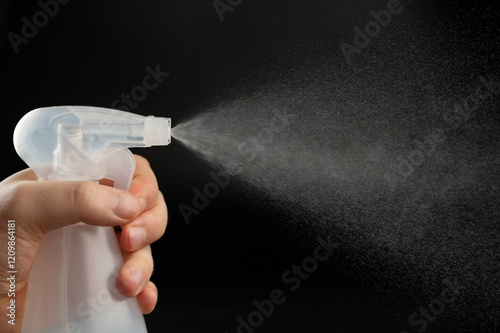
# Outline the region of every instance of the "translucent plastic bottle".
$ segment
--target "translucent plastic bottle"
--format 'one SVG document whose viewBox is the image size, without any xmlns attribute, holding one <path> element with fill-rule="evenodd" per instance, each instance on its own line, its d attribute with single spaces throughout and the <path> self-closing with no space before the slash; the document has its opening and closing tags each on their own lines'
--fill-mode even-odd
<svg viewBox="0 0 500 333">
<path fill-rule="evenodd" d="M 120 295 L 115 286 L 116 276 L 123 263 L 122 257 L 113 228 L 91 226 L 80 223 L 49 232 L 42 241 L 30 274 L 22 329 L 23 333 L 146 333 L 147 331 L 143 316 L 135 298 L 126 298 Z M 39 180 L 80 180 L 96 182 L 103 180 L 117 188 L 128 190 L 135 170 L 135 159 L 127 147 L 148 147 L 154 145 L 168 145 L 170 141 L 170 118 L 146 117 L 112 109 L 81 106 L 61 106 L 36 109 L 25 115 L 17 125 L 14 134 L 14 143 L 17 153 L 35 172 Z"/>
</svg>

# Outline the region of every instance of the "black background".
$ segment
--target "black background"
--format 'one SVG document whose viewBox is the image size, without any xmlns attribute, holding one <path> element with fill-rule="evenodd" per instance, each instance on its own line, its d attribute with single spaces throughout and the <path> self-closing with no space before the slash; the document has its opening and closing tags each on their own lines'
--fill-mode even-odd
<svg viewBox="0 0 500 333">
<path fill-rule="evenodd" d="M 139 114 L 171 117 L 174 125 L 222 101 L 244 95 L 258 87 L 291 75 L 304 64 L 312 66 L 329 58 L 332 63 L 346 63 L 338 43 L 352 41 L 353 27 L 367 23 L 369 10 L 386 8 L 383 1 L 242 1 L 221 23 L 211 1 L 85 1 L 73 0 L 62 8 L 16 55 L 6 36 L 9 31 L 20 33 L 23 15 L 29 18 L 40 9 L 36 2 L 3 0 L 0 6 L 2 30 L 1 53 L 2 120 L 1 137 L 4 147 L 2 178 L 26 167 L 13 150 L 12 135 L 16 122 L 27 112 L 38 107 L 57 105 L 87 105 L 109 107 L 113 100 L 142 82 L 146 66 L 159 67 L 171 75 L 132 111 Z M 299 263 L 315 249 L 305 226 L 287 223 L 288 212 L 265 204 L 246 194 L 241 183 L 233 182 L 198 216 L 192 217 L 190 226 L 185 224 L 177 207 L 192 200 L 192 189 L 206 185 L 211 168 L 175 141 L 168 147 L 156 147 L 144 150 L 134 150 L 150 160 L 170 211 L 169 224 L 165 236 L 153 246 L 156 270 L 152 279 L 161 291 L 157 309 L 146 318 L 150 332 L 236 332 L 236 318 L 255 310 L 251 301 L 267 299 L 271 290 L 282 287 L 281 274 L 293 264 Z M 372 286 L 371 274 L 353 279 L 349 267 L 361 265 L 354 256 L 341 252 L 302 285 L 299 291 L 287 294 L 287 301 L 255 332 L 326 332 L 400 332 L 407 328 L 408 316 L 419 302 L 399 290 L 385 289 L 378 280 L 376 297 L 359 291 Z M 498 39 L 483 43 L 484 49 L 467 48 L 466 41 L 484 37 L 484 30 L 499 36 L 490 23 L 498 21 L 498 8 L 485 4 L 406 1 L 404 5 L 408 16 L 397 17 L 384 33 L 388 36 L 396 35 L 410 19 L 418 27 L 413 34 L 432 34 L 435 26 L 448 33 L 441 38 L 456 38 L 464 43 L 448 54 L 450 62 L 458 56 L 470 57 L 470 76 L 498 69 Z M 465 331 L 493 331 L 498 318 L 475 320 L 466 311 L 452 316 L 445 314 L 427 328 L 426 332 Z M 369 65 L 370 51 L 356 58 L 358 68 Z M 426 290 L 412 296 L 427 301 Z M 439 78 L 435 86 L 445 86 L 449 83 Z"/>
</svg>

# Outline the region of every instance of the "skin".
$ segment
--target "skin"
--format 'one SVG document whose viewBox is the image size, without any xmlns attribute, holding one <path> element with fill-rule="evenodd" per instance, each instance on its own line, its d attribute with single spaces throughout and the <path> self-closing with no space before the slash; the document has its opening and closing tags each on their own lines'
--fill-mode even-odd
<svg viewBox="0 0 500 333">
<path fill-rule="evenodd" d="M 117 277 L 116 285 L 121 294 L 127 297 L 136 297 L 139 307 L 145 315 L 151 313 L 157 304 L 158 292 L 154 283 L 149 281 L 153 272 L 153 261 L 150 244 L 158 240 L 165 232 L 168 216 L 167 208 L 162 194 L 159 190 L 156 178 L 147 160 L 136 155 L 137 166 L 129 192 L 88 182 L 58 181 L 37 181 L 34 172 L 30 169 L 26 169 L 7 178 L 0 183 L 0 319 L 0 331 L 7 333 L 21 332 L 22 317 L 24 309 L 29 274 L 42 237 L 52 230 L 82 221 L 90 225 L 103 226 L 123 226 L 122 230 L 117 232 L 117 239 L 120 245 L 124 260 L 124 264 Z M 7 305 L 10 300 L 8 296 L 9 284 L 7 280 L 7 253 L 8 247 L 7 222 L 10 218 L 16 220 L 16 302 L 16 326 L 7 323 Z M 126 204 L 117 204 L 120 195 L 126 195 Z M 139 236 L 134 240 L 133 235 L 137 230 Z"/>
</svg>

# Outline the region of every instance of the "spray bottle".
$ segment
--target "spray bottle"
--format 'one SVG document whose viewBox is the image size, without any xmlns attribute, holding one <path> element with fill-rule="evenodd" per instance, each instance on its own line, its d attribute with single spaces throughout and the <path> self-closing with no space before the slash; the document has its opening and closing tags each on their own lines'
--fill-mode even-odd
<svg viewBox="0 0 500 333">
<path fill-rule="evenodd" d="M 146 325 L 135 298 L 126 298 L 120 295 L 115 286 L 116 276 L 123 263 L 121 253 L 113 228 L 90 226 L 82 222 L 49 232 L 42 240 L 30 274 L 22 329 L 22 333 L 95 333 L 99 332 L 114 333 L 147 333 Z M 14 145 L 18 154 L 36 174 L 38 180 L 73 180 L 98 182 L 104 179 L 118 188 L 128 190 L 135 170 L 135 160 L 128 148 L 170 144 L 170 118 L 146 117 L 112 109 L 82 106 L 60 106 L 36 109 L 25 115 L 17 125 L 14 134 Z"/>
</svg>

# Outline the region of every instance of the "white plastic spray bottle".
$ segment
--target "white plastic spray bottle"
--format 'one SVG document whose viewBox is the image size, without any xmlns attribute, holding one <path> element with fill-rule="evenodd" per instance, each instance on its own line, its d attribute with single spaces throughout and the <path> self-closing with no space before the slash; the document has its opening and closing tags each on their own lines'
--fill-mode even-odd
<svg viewBox="0 0 500 333">
<path fill-rule="evenodd" d="M 135 298 L 126 298 L 120 295 L 115 286 L 116 277 L 123 261 L 113 228 L 91 226 L 80 223 L 49 232 L 42 241 L 30 274 L 22 329 L 22 333 L 147 333 L 143 316 Z M 146 117 L 112 109 L 82 106 L 61 106 L 36 109 L 25 115 L 17 125 L 14 134 L 14 143 L 17 153 L 35 172 L 39 180 L 79 180 L 96 182 L 105 179 L 117 188 L 128 190 L 135 170 L 135 159 L 127 147 L 147 147 L 155 145 L 168 145 L 171 140 L 170 131 L 171 127 L 170 118 Z"/>
</svg>

